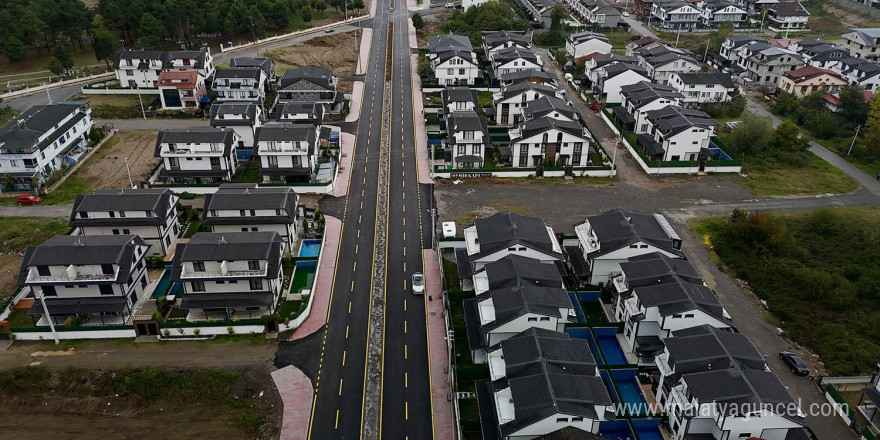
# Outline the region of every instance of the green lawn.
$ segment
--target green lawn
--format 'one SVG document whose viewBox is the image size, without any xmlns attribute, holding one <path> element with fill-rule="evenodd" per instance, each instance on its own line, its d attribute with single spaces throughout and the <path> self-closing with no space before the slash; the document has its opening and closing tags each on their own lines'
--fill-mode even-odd
<svg viewBox="0 0 880 440">
<path fill-rule="evenodd" d="M 7 320 L 9 323 L 10 328 L 16 329 L 17 328 L 31 328 L 35 327 L 35 325 L 32 317 L 28 315 L 26 311 L 22 310 L 16 310 L 11 313 Z"/>
<path fill-rule="evenodd" d="M 201 220 L 197 219 L 190 220 L 190 222 L 182 238 L 190 238 L 194 235 L 200 230 L 201 226 Z"/>
<path fill-rule="evenodd" d="M 426 102 L 426 106 L 441 106 L 442 102 L 441 93 L 439 92 L 429 92 L 424 94 Z"/>
<path fill-rule="evenodd" d="M 714 217 L 691 221 L 691 228 L 705 235 L 704 241 L 722 259 L 724 269 L 746 282 L 758 297 L 766 301 L 773 318 L 792 340 L 816 352 L 829 370 L 840 375 L 862 375 L 872 373 L 880 356 L 880 300 L 877 287 L 880 282 L 880 237 L 877 227 L 880 222 L 880 208 L 841 208 L 792 213 L 745 213 L 737 210 L 732 216 Z"/>
<path fill-rule="evenodd" d="M 279 316 L 282 321 L 289 318 L 292 319 L 295 313 L 299 311 L 304 305 L 304 301 L 296 300 L 286 300 L 281 302 L 280 302 L 276 310 L 276 314 Z"/>
<path fill-rule="evenodd" d="M 259 174 L 260 168 L 260 162 L 258 158 L 252 157 L 245 166 L 238 168 L 234 177 L 234 180 L 241 182 L 254 183 L 260 183 L 262 180 Z"/>
<path fill-rule="evenodd" d="M 859 142 L 863 143 L 864 140 L 857 142 L 850 156 L 846 156 L 852 142 L 852 138 L 838 138 L 826 140 L 820 139 L 812 139 L 817 143 L 841 156 L 870 175 L 874 176 L 880 173 L 880 157 L 872 155 L 864 149 L 860 147 Z"/>
<path fill-rule="evenodd" d="M 747 175 L 741 182 L 756 196 L 762 198 L 791 195 L 809 195 L 833 193 L 848 193 L 856 190 L 860 185 L 829 163 L 817 156 L 811 154 L 808 164 L 802 168 L 795 168 L 780 162 L 752 157 L 744 158 L 743 173 Z"/>
<path fill-rule="evenodd" d="M 457 264 L 455 262 L 443 259 L 443 267 L 446 280 L 447 287 L 447 291 L 459 291 L 461 287 L 460 286 L 460 282 L 458 276 Z"/>
<path fill-rule="evenodd" d="M 66 234 L 70 229 L 66 221 L 61 221 L 54 219 L 31 217 L 2 217 L 0 220 L 0 253 L 15 253 L 22 252 L 27 246 L 39 244 L 53 236 Z"/>
<path fill-rule="evenodd" d="M 626 45 L 633 41 L 633 37 L 641 37 L 638 33 L 627 32 L 616 29 L 612 29 L 600 30 L 599 32 L 607 36 L 614 49 L 625 49 Z"/>
<path fill-rule="evenodd" d="M 484 108 L 491 107 L 493 103 L 493 92 L 487 91 L 478 91 L 478 104 L 480 108 Z"/>
</svg>

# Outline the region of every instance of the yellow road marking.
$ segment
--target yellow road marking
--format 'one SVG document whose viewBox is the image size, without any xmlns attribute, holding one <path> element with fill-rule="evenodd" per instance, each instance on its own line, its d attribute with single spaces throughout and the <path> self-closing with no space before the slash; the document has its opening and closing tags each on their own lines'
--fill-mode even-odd
<svg viewBox="0 0 880 440">
<path fill-rule="evenodd" d="M 408 402 L 405 402 L 405 420 L 408 420 Z"/>
<path fill-rule="evenodd" d="M 404 216 L 403 221 L 403 226 L 406 226 L 406 219 Z"/>
<path fill-rule="evenodd" d="M 408 345 L 405 344 L 404 349 L 405 347 L 405 359 L 408 359 Z"/>
<path fill-rule="evenodd" d="M 338 429 L 339 414 L 340 410 L 338 408 L 336 411 L 336 419 L 334 429 Z"/>
<path fill-rule="evenodd" d="M 404 245 L 403 252 L 403 256 L 406 256 L 406 248 Z"/>
<path fill-rule="evenodd" d="M 404 321 L 404 333 L 407 333 L 408 329 L 407 321 Z"/>
<path fill-rule="evenodd" d="M 405 299 L 403 303 L 404 309 L 405 312 L 407 309 L 407 302 Z"/>
<path fill-rule="evenodd" d="M 350 300 L 348 307 L 348 311 L 349 315 L 351 313 L 352 303 Z"/>
<path fill-rule="evenodd" d="M 343 379 L 340 379 L 339 386 L 338 395 L 341 396 L 342 389 Z"/>
<path fill-rule="evenodd" d="M 359 239 L 360 235 L 360 230 L 358 230 L 357 232 L 357 236 Z"/>
<path fill-rule="evenodd" d="M 356 272 L 357 264 L 357 263 L 355 260 L 353 267 L 353 272 Z"/>
<path fill-rule="evenodd" d="M 403 265 L 403 271 L 406 272 L 406 262 L 404 262 Z"/>
<path fill-rule="evenodd" d="M 355 252 L 357 255 L 359 248 L 359 244 L 356 244 L 356 248 Z"/>
<path fill-rule="evenodd" d="M 348 339 L 349 330 L 349 326 L 347 324 L 346 329 L 345 338 Z"/>
</svg>

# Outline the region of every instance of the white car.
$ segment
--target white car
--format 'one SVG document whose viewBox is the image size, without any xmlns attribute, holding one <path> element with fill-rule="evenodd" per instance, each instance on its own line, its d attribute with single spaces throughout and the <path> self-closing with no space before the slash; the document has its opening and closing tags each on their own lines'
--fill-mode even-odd
<svg viewBox="0 0 880 440">
<path fill-rule="evenodd" d="M 412 293 L 418 295 L 424 294 L 425 287 L 425 283 L 423 273 L 417 272 L 412 275 Z"/>
<path fill-rule="evenodd" d="M 453 3 L 449 2 L 451 3 L 446 3 L 445 8 L 448 9 L 454 9 L 455 7 L 454 3 Z"/>
<path fill-rule="evenodd" d="M 622 14 L 623 15 L 621 16 L 628 17 L 631 15 L 627 12 L 623 12 Z"/>
</svg>

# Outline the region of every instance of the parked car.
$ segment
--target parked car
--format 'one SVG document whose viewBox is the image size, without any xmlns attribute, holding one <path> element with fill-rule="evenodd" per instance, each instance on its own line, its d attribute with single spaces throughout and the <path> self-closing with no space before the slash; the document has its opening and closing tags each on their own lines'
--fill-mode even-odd
<svg viewBox="0 0 880 440">
<path fill-rule="evenodd" d="M 627 17 L 631 16 L 630 15 L 628 12 L 624 11 L 622 14 L 622 16 Z"/>
<path fill-rule="evenodd" d="M 597 112 L 601 110 L 601 104 L 595 103 L 597 104 L 592 104 L 589 106 L 590 110 L 595 111 Z"/>
<path fill-rule="evenodd" d="M 418 295 L 424 294 L 425 286 L 424 278 L 423 273 L 417 272 L 412 275 L 412 293 Z"/>
<path fill-rule="evenodd" d="M 779 355 L 783 361 L 795 375 L 802 376 L 806 376 L 810 374 L 809 368 L 804 361 L 800 357 L 793 353 L 786 351 L 782 351 Z"/>
<path fill-rule="evenodd" d="M 17 204 L 22 205 L 28 205 L 39 204 L 42 202 L 42 198 L 39 196 L 25 194 L 18 196 L 17 200 Z"/>
<path fill-rule="evenodd" d="M 454 9 L 455 7 L 454 3 L 448 2 L 445 6 L 446 9 Z"/>
<path fill-rule="evenodd" d="M 330 34 L 328 33 L 333 33 L 334 31 L 333 27 L 325 30 L 325 33 Z"/>
</svg>

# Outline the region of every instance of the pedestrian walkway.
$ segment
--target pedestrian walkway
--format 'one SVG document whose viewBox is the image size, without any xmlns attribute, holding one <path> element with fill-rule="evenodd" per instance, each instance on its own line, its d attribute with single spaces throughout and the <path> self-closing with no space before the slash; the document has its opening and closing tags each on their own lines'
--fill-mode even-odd
<svg viewBox="0 0 880 440">
<path fill-rule="evenodd" d="M 111 124 L 114 129 L 121 130 L 134 130 L 157 131 L 171 129 L 209 127 L 209 120 L 205 118 L 171 119 L 149 119 L 138 118 L 134 119 L 116 119 L 110 120 L 96 119 L 95 124 L 100 126 L 106 123 Z"/>
<path fill-rule="evenodd" d="M 353 88 L 349 105 L 349 114 L 345 117 L 345 122 L 356 122 L 359 118 L 364 97 L 364 81 L 354 81 Z M 355 74 L 362 75 L 366 72 L 366 63 L 369 59 L 371 46 L 372 34 L 372 29 L 367 28 L 363 30 L 357 66 Z"/>
<path fill-rule="evenodd" d="M 430 166 L 430 157 L 427 144 L 426 122 L 424 116 L 424 104 L 421 83 L 421 79 L 417 72 L 418 59 L 418 55 L 411 55 L 411 60 L 410 64 L 411 74 L 412 97 L 413 105 L 415 146 L 416 150 L 419 181 L 420 184 L 434 184 Z M 410 21 L 408 28 L 409 30 L 409 39 L 411 48 L 418 48 L 418 43 L 415 30 Z"/>
<path fill-rule="evenodd" d="M 451 389 L 447 372 L 449 364 L 449 347 L 447 339 L 442 292 L 443 288 L 437 251 L 425 248 L 423 255 L 426 291 L 429 295 L 426 308 L 428 331 L 432 396 L 433 421 L 436 440 L 452 440 L 454 436 L 454 429 L 452 405 L 448 398 Z"/>
<path fill-rule="evenodd" d="M 270 373 L 283 403 L 283 414 L 281 430 L 279 438 L 283 440 L 307 440 L 311 411 L 302 411 L 303 407 L 310 407 L 314 392 L 311 381 L 302 371 L 290 365 Z"/>
<path fill-rule="evenodd" d="M 335 197 L 347 196 L 349 184 L 349 174 L 351 170 L 354 153 L 354 149 L 356 138 L 353 134 L 342 132 L 340 134 L 340 153 L 339 162 L 340 168 L 336 178 L 336 185 L 334 189 L 330 194 Z"/>
<path fill-rule="evenodd" d="M 309 315 L 300 327 L 295 329 L 289 340 L 296 340 L 307 336 L 319 330 L 326 324 L 333 282 L 335 275 L 336 263 L 342 225 L 341 221 L 334 217 L 325 215 L 325 226 L 318 272 L 312 291 L 314 297 Z"/>
</svg>

